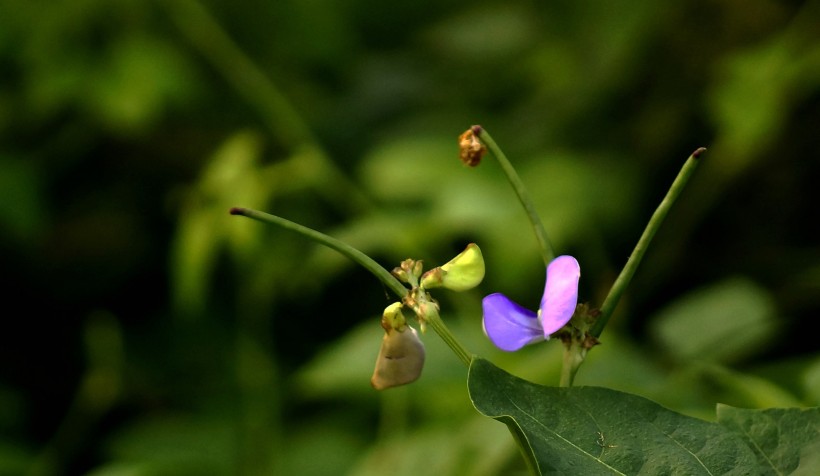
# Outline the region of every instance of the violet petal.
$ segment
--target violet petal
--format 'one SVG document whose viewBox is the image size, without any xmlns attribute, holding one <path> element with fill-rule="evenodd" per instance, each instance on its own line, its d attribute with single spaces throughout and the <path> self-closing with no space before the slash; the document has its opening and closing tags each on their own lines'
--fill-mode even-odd
<svg viewBox="0 0 820 476">
<path fill-rule="evenodd" d="M 578 294 L 578 284 L 580 276 L 580 267 L 576 259 L 571 256 L 563 255 L 554 259 L 548 266 L 545 288 L 540 307 L 540 318 L 544 337 L 549 339 L 549 335 L 560 329 L 570 320 L 576 309 Z"/>
<path fill-rule="evenodd" d="M 484 330 L 491 342 L 503 351 L 515 351 L 530 343 L 544 340 L 542 327 L 538 321 L 536 313 L 521 306 L 512 301 L 501 293 L 495 293 L 487 296 L 482 300 Z"/>
</svg>

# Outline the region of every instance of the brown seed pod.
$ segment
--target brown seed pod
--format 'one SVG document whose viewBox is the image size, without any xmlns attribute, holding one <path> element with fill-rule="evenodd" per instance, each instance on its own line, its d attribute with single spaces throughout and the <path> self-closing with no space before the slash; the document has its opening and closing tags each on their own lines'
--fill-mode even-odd
<svg viewBox="0 0 820 476">
<path fill-rule="evenodd" d="M 417 334 L 416 330 L 408 326 L 401 331 L 389 328 L 384 336 L 371 380 L 371 385 L 377 390 L 382 390 L 393 387 L 404 385 L 415 381 L 421 374 L 425 358 L 425 349 Z"/>
</svg>

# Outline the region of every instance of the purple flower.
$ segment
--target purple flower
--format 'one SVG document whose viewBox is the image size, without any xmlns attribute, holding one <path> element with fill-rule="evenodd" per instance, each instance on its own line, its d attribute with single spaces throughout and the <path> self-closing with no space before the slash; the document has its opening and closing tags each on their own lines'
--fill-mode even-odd
<svg viewBox="0 0 820 476">
<path fill-rule="evenodd" d="M 500 293 L 490 294 L 483 299 L 483 324 L 485 332 L 494 345 L 505 351 L 514 351 L 532 343 L 548 340 L 550 335 L 560 329 L 570 320 L 576 309 L 580 268 L 576 259 L 571 256 L 565 255 L 555 258 L 547 267 L 544 293 L 537 313 L 522 307 Z"/>
</svg>

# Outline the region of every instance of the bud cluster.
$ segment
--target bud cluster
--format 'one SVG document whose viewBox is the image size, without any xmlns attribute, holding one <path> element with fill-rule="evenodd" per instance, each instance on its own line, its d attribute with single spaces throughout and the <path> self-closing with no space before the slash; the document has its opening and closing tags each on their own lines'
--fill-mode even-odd
<svg viewBox="0 0 820 476">
<path fill-rule="evenodd" d="M 433 314 L 438 315 L 438 305 L 425 290 L 440 287 L 456 291 L 464 291 L 477 286 L 483 279 L 485 272 L 483 257 L 480 248 L 472 242 L 459 254 L 444 265 L 432 269 L 423 274 L 423 263 L 419 260 L 406 259 L 391 271 L 394 276 L 411 287 L 403 302 L 394 302 L 384 310 L 381 321 L 381 325 L 385 332 L 370 384 L 377 390 L 381 390 L 410 383 L 419 378 L 424 364 L 425 350 L 416 330 L 408 324 L 402 309 L 406 307 L 413 310 L 416 315 L 419 325 L 424 333 L 427 318 Z"/>
</svg>

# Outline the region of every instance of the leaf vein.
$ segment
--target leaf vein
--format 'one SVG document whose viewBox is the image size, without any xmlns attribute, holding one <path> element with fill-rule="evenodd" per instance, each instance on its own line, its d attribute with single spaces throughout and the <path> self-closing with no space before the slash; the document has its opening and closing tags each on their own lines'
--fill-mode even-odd
<svg viewBox="0 0 820 476">
<path fill-rule="evenodd" d="M 709 475 L 713 475 L 713 474 L 702 460 L 692 451 L 676 439 L 670 434 L 661 429 L 658 425 L 653 422 L 652 424 L 665 436 L 675 444 L 693 457 Z"/>
<path fill-rule="evenodd" d="M 602 461 L 597 457 L 584 450 L 552 429 L 545 425 L 535 417 L 518 405 L 509 395 L 505 394 L 505 396 L 514 407 L 524 415 L 530 419 L 536 424 L 541 427 L 549 433 L 553 435 L 558 439 L 564 442 L 581 453 L 581 454 L 591 458 L 608 469 L 617 474 L 625 476 L 625 473 L 622 473 L 615 468 Z"/>
<path fill-rule="evenodd" d="M 754 447 L 765 460 L 772 470 L 776 472 L 776 474 L 782 476 L 783 474 L 775 465 L 771 460 L 766 453 L 760 446 L 750 433 L 743 428 L 738 425 L 738 429 L 744 434 Z"/>
</svg>

